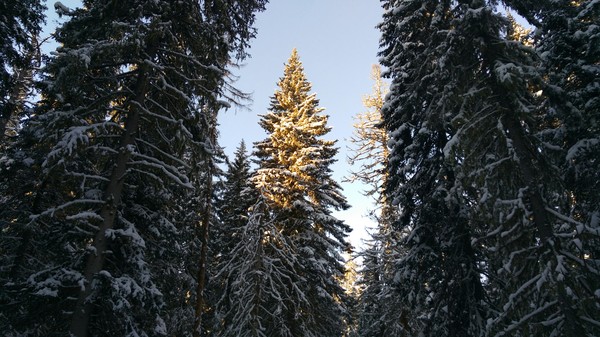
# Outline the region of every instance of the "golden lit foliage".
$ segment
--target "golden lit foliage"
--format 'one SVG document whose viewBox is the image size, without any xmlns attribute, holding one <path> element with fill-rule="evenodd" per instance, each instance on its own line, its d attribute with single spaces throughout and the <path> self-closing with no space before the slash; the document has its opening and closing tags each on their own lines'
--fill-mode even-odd
<svg viewBox="0 0 600 337">
<path fill-rule="evenodd" d="M 317 138 L 327 133 L 329 129 L 326 125 L 328 117 L 319 113 L 324 110 L 318 106 L 318 101 L 315 94 L 310 94 L 311 84 L 307 80 L 296 50 L 294 49 L 284 69 L 284 76 L 278 81 L 278 88 L 272 99 L 269 113 L 263 117 L 260 124 L 269 134 L 268 139 L 258 144 L 258 156 L 268 156 L 259 170 L 259 174 L 255 178 L 255 183 L 261 192 L 270 202 L 279 207 L 284 208 L 290 208 L 294 201 L 307 197 L 313 204 L 318 202 L 316 192 L 320 183 L 319 177 L 316 173 L 321 165 L 323 149 L 334 145 L 335 141 L 325 141 Z"/>
</svg>

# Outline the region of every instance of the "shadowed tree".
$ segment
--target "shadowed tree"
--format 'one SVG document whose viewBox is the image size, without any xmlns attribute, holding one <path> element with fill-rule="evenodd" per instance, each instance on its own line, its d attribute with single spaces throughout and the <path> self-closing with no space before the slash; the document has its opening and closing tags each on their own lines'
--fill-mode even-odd
<svg viewBox="0 0 600 337">
<path fill-rule="evenodd" d="M 33 204 L 4 228 L 5 238 L 18 237 L 3 258 L 12 268 L 11 283 L 3 283 L 3 292 L 11 293 L 12 333 L 45 336 L 53 333 L 77 336 L 100 335 L 166 335 L 176 332 L 181 335 L 200 335 L 201 310 L 183 310 L 189 315 L 177 318 L 192 323 L 184 334 L 172 326 L 175 305 L 192 306 L 184 291 L 171 291 L 185 286 L 197 304 L 203 300 L 202 289 L 196 290 L 200 282 L 189 275 L 201 274 L 206 265 L 192 247 L 206 248 L 206 239 L 195 231 L 213 217 L 210 210 L 212 171 L 214 165 L 216 112 L 227 104 L 216 97 L 235 100 L 238 93 L 227 82 L 227 68 L 234 53 L 243 58 L 247 40 L 253 36 L 254 13 L 264 8 L 264 1 L 152 2 L 132 0 L 128 1 L 84 1 L 84 7 L 73 10 L 59 8 L 71 17 L 55 34 L 61 45 L 49 60 L 41 86 L 43 99 L 33 118 L 27 120 L 17 147 L 24 156 L 14 156 L 22 167 L 31 167 L 18 174 L 36 174 L 37 185 L 32 193 Z M 197 200 L 200 207 L 192 211 L 181 208 L 185 200 Z M 186 260 L 201 261 L 190 269 L 183 268 Z"/>
</svg>

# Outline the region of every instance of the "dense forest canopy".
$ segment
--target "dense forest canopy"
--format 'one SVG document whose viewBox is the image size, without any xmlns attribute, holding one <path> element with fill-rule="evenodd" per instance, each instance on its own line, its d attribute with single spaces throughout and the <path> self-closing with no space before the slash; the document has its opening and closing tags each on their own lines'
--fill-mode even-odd
<svg viewBox="0 0 600 337">
<path fill-rule="evenodd" d="M 248 97 L 232 82 L 231 69 L 244 60 L 256 34 L 256 14 L 266 9 L 267 0 L 122 1 L 86 0 L 76 9 L 57 2 L 53 9 L 66 18 L 51 37 L 59 44 L 51 54 L 39 51 L 46 9 L 40 0 L 0 3 L 0 277 L 0 326 L 5 336 L 344 336 L 348 337 L 427 336 L 599 336 L 600 328 L 600 2 L 593 0 L 569 1 L 490 1 L 382 0 L 383 15 L 380 24 L 380 64 L 373 67 L 373 92 L 363 98 L 364 112 L 357 115 L 349 162 L 355 166 L 346 179 L 367 184 L 365 194 L 375 202 L 370 216 L 377 225 L 363 247 L 352 247 L 347 240 L 351 227 L 334 213 L 350 206 L 332 169 L 340 145 L 331 137 L 330 112 L 322 108 L 301 61 L 302 50 L 291 50 L 266 111 L 261 111 L 259 123 L 267 137 L 250 145 L 242 141 L 231 159 L 226 156 L 218 140 L 218 115 Z"/>
</svg>

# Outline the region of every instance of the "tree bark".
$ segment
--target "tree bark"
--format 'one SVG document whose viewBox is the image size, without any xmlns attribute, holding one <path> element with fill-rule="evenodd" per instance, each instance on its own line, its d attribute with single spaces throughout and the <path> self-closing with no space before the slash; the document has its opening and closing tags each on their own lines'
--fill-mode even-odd
<svg viewBox="0 0 600 337">
<path fill-rule="evenodd" d="M 213 186 L 212 182 L 213 168 L 212 154 L 208 154 L 206 169 L 205 198 L 204 202 L 205 206 L 199 235 L 201 244 L 200 258 L 198 264 L 196 296 L 196 301 L 194 309 L 194 314 L 193 337 L 200 337 L 202 334 L 202 317 L 206 307 L 206 303 L 204 293 L 206 286 L 207 256 L 208 252 L 207 248 L 209 237 L 209 228 L 212 215 L 212 194 Z M 217 134 L 216 133 L 216 113 L 209 118 L 209 140 L 213 148 L 216 143 Z"/>
<path fill-rule="evenodd" d="M 197 274 L 197 280 L 198 282 L 196 292 L 195 314 L 195 318 L 193 334 L 194 337 L 200 337 L 202 329 L 202 316 L 205 309 L 205 303 L 204 292 L 206 285 L 206 268 L 208 251 L 207 249 L 209 225 L 211 218 L 212 209 L 211 205 L 212 183 L 212 171 L 209 164 L 207 175 L 208 175 L 205 194 L 206 192 L 204 215 L 203 214 L 200 230 L 200 239 L 201 245 L 200 258 L 198 263 L 199 267 Z"/>
</svg>

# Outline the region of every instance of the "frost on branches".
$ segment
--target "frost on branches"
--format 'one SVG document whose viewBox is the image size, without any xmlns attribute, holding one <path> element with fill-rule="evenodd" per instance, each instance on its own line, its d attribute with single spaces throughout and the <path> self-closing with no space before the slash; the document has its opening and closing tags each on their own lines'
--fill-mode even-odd
<svg viewBox="0 0 600 337">
<path fill-rule="evenodd" d="M 406 251 L 397 257 L 393 284 L 400 299 L 403 331 L 408 334 L 479 336 L 592 336 L 598 334 L 598 233 L 597 180 L 598 164 L 594 154 L 598 154 L 596 107 L 598 49 L 587 43 L 597 38 L 598 3 L 594 1 L 571 2 L 558 5 L 511 2 L 505 4 L 537 27 L 530 36 L 510 17 L 498 13 L 493 2 L 461 2 L 457 3 L 386 1 L 382 33 L 382 62 L 392 80 L 391 91 L 383 107 L 383 123 L 390 135 L 390 181 L 387 192 L 403 211 L 396 222 L 397 230 L 410 229 L 403 246 Z"/>
<path fill-rule="evenodd" d="M 332 179 L 330 166 L 336 153 L 335 142 L 320 139 L 329 132 L 327 117 L 321 113 L 316 95 L 310 93 L 311 87 L 305 76 L 295 49 L 284 68 L 284 75 L 278 83 L 278 88 L 271 100 L 270 111 L 262 117 L 260 124 L 268 134 L 268 138 L 255 144 L 258 168 L 251 180 L 260 196 L 241 238 L 242 242 L 234 249 L 231 262 L 223 267 L 222 272 L 231 275 L 228 285 L 230 295 L 221 301 L 225 304 L 223 336 L 238 336 L 241 327 L 248 327 L 243 333 L 256 332 L 255 336 L 340 336 L 344 328 L 344 318 L 347 314 L 346 296 L 340 284 L 344 269 L 341 251 L 349 248 L 345 238 L 350 228 L 331 214 L 332 210 L 348 208 L 338 184 Z M 240 276 L 240 270 L 248 270 Z"/>
<path fill-rule="evenodd" d="M 228 84 L 226 67 L 235 55 L 243 57 L 248 38 L 254 37 L 254 12 L 264 9 L 264 1 L 231 1 L 219 7 L 195 1 L 129 1 L 86 1 L 84 7 L 67 11 L 70 19 L 56 31 L 56 39 L 61 45 L 50 57 L 41 82 L 42 98 L 32 118 L 26 120 L 10 161 L 18 168 L 14 181 L 33 181 L 24 188 L 18 186 L 10 201 L 17 205 L 2 229 L 2 265 L 11 266 L 2 270 L 2 290 L 9 308 L 1 318 L 6 334 L 42 336 L 53 334 L 80 336 L 97 335 L 125 336 L 192 335 L 191 322 L 197 321 L 186 294 L 195 294 L 195 271 L 206 267 L 195 263 L 200 239 L 195 228 L 203 217 L 193 216 L 194 211 L 185 208 L 197 200 L 206 201 L 204 190 L 212 178 L 204 169 L 213 164 L 217 146 L 214 141 L 215 115 L 226 104 L 217 98 L 235 101 L 240 95 Z M 210 208 L 199 205 L 197 212 L 209 212 Z M 191 324 L 182 329 L 180 320 Z"/>
</svg>

